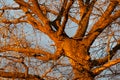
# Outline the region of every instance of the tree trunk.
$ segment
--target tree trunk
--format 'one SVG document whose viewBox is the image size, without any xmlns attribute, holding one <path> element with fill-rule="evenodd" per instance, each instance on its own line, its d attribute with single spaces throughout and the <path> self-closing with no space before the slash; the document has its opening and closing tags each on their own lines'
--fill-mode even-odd
<svg viewBox="0 0 120 80">
<path fill-rule="evenodd" d="M 93 80 L 93 77 L 90 71 L 91 65 L 90 61 L 90 57 L 87 50 L 86 46 L 80 41 L 70 39 L 66 39 L 64 42 L 63 48 L 65 52 L 65 55 L 68 57 L 73 68 L 74 75 L 74 79 L 72 80 Z"/>
<path fill-rule="evenodd" d="M 89 68 L 88 64 L 84 64 L 80 63 L 80 64 L 77 63 L 73 60 L 71 60 L 71 64 L 73 68 L 74 75 L 74 79 L 72 80 L 93 80 L 94 78 L 91 73 L 90 70 L 86 70 L 88 69 L 84 67 L 88 66 Z"/>
</svg>

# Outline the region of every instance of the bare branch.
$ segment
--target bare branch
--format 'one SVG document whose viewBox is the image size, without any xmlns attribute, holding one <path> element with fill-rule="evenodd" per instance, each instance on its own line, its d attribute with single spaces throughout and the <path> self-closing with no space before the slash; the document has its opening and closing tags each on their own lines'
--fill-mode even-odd
<svg viewBox="0 0 120 80">
<path fill-rule="evenodd" d="M 22 53 L 27 56 L 31 57 L 35 57 L 40 60 L 47 61 L 52 60 L 56 60 L 63 55 L 60 55 L 63 53 L 62 48 L 58 49 L 57 50 L 54 54 L 48 52 L 41 49 L 25 48 L 18 48 L 7 46 L 6 47 L 2 47 L 0 48 L 0 52 L 13 51 L 17 52 Z"/>
<path fill-rule="evenodd" d="M 42 14 L 40 8 L 38 8 L 38 2 L 36 0 L 32 0 L 34 7 L 29 5 L 29 4 L 23 1 L 24 0 L 18 1 L 20 0 L 15 0 L 17 4 L 18 3 L 20 6 L 20 7 L 25 13 L 28 18 L 28 21 L 27 22 L 29 23 L 34 27 L 38 29 L 48 35 L 49 35 L 50 38 L 55 41 L 57 40 L 57 37 L 53 30 L 51 28 L 49 24 L 49 20 Z M 30 9 L 34 14 L 35 12 L 36 16 L 37 14 L 40 19 L 39 21 L 32 16 L 31 12 L 29 12 L 29 10 L 27 9 Z"/>
<path fill-rule="evenodd" d="M 32 75 L 28 74 L 27 78 L 25 77 L 25 73 L 15 72 L 8 72 L 0 71 L 0 77 L 9 78 L 14 78 L 27 79 L 40 80 L 45 80 L 40 77 L 36 75 Z"/>
<path fill-rule="evenodd" d="M 61 26 L 60 21 L 61 23 L 61 19 L 63 16 L 64 11 L 68 2 L 68 0 L 64 0 L 61 8 L 60 13 L 59 11 L 57 18 L 51 23 L 53 24 L 55 29 L 58 31 L 58 30 Z"/>
<path fill-rule="evenodd" d="M 108 52 L 111 53 L 103 58 L 97 59 L 92 61 L 92 65 L 95 66 L 97 66 L 105 64 L 107 61 L 108 63 L 108 58 L 109 56 L 111 60 L 112 58 L 120 48 L 120 43 L 118 43 L 113 49 Z"/>
<path fill-rule="evenodd" d="M 39 8 L 37 0 L 31 0 L 33 4 L 33 6 L 30 6 L 30 5 L 22 0 L 20 1 L 19 0 L 15 0 L 16 3 L 18 3 L 22 9 L 25 13 L 28 13 L 28 9 L 31 9 L 32 12 L 35 13 L 36 15 L 38 15 L 39 18 L 39 17 L 42 23 L 42 26 L 45 26 L 46 24 L 48 24 L 48 21 L 47 18 L 45 18 L 45 16 L 44 17 L 39 7 Z M 34 7 L 33 7 L 34 6 Z"/>
<path fill-rule="evenodd" d="M 97 75 L 104 70 L 118 63 L 120 63 L 120 59 L 115 59 L 117 60 L 112 60 L 108 62 L 102 66 L 94 69 L 91 71 L 96 75 Z"/>
<path fill-rule="evenodd" d="M 27 20 L 24 20 L 20 19 L 26 16 L 24 16 L 21 17 L 13 20 L 2 19 L 1 21 L 2 23 L 11 24 L 16 24 L 22 22 L 20 23 L 24 22 L 27 22 Z"/>
<path fill-rule="evenodd" d="M 31 56 L 38 54 L 45 55 L 49 55 L 52 54 L 48 52 L 40 49 L 26 48 L 21 48 L 17 47 L 19 48 L 15 47 L 17 48 L 9 46 L 4 46 L 6 47 L 1 47 L 0 50 L 0 52 L 13 51 L 21 53 L 23 53 L 28 56 L 33 57 Z"/>
<path fill-rule="evenodd" d="M 19 10 L 21 8 L 19 7 L 5 7 L 7 6 L 0 8 L 0 10 Z"/>
<path fill-rule="evenodd" d="M 68 5 L 64 5 L 65 9 L 64 8 L 63 14 L 64 18 L 62 22 L 62 25 L 59 27 L 58 31 L 58 35 L 59 35 L 63 34 L 66 23 L 67 23 L 68 17 L 69 12 L 70 8 L 72 5 L 74 1 L 75 0 L 69 0 L 71 1 L 66 4 Z M 66 6 L 67 7 L 65 7 L 65 6 Z"/>
<path fill-rule="evenodd" d="M 89 6 L 85 6 L 87 5 L 83 6 L 85 7 L 85 10 L 82 10 L 85 12 L 80 13 L 83 15 L 78 25 L 79 25 L 77 30 L 74 36 L 72 37 L 75 39 L 82 39 L 85 34 L 86 31 L 89 23 L 89 18 L 93 8 L 96 1 L 94 0 L 93 0 Z M 82 9 L 81 7 L 80 9 Z"/>
<path fill-rule="evenodd" d="M 116 14 L 110 15 L 117 5 L 118 3 L 115 1 L 110 3 L 108 8 L 107 9 L 98 21 L 98 22 L 95 23 L 90 31 L 87 36 L 84 40 L 86 41 L 86 46 L 87 44 L 89 48 L 90 46 L 100 33 L 109 25 L 118 18 L 120 17 L 120 10 L 119 10 L 116 12 L 114 13 Z"/>
<path fill-rule="evenodd" d="M 86 9 L 86 5 L 85 7 L 83 0 L 78 0 L 80 8 L 80 13 L 81 19 L 85 13 Z"/>
<path fill-rule="evenodd" d="M 44 26 L 49 23 L 48 19 L 43 15 L 40 8 L 37 0 L 31 0 L 31 1 L 33 4 L 34 5 L 29 8 L 35 13 L 37 14 L 35 15 L 39 15 L 38 16 L 43 23 L 42 25 Z"/>
</svg>

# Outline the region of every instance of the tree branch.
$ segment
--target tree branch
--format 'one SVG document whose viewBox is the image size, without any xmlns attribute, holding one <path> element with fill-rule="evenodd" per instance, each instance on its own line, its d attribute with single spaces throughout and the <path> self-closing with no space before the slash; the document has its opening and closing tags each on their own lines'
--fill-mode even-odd
<svg viewBox="0 0 120 80">
<path fill-rule="evenodd" d="M 78 0 L 79 5 L 80 9 L 79 12 L 80 10 L 80 17 L 82 18 L 85 12 L 86 12 L 86 8 L 88 8 L 84 5 L 84 1 L 82 0 Z"/>
<path fill-rule="evenodd" d="M 120 59 L 115 59 L 117 60 L 113 60 L 108 62 L 102 66 L 94 69 L 92 71 L 94 75 L 98 75 L 99 74 L 104 70 L 118 63 L 120 63 Z"/>
<path fill-rule="evenodd" d="M 19 7 L 9 7 L 3 6 L 5 7 L 0 8 L 0 10 L 19 10 L 21 8 Z"/>
<path fill-rule="evenodd" d="M 9 78 L 14 78 L 27 79 L 40 80 L 45 80 L 40 77 L 40 76 L 28 74 L 26 78 L 25 75 L 25 73 L 15 72 L 8 72 L 0 71 L 0 77 Z"/>
<path fill-rule="evenodd" d="M 111 60 L 112 58 L 120 48 L 120 43 L 118 43 L 113 49 L 109 51 L 110 53 L 110 55 L 108 55 L 103 58 L 97 59 L 92 61 L 92 65 L 95 66 L 99 66 L 105 64 L 107 61 L 108 63 L 108 58 L 109 56 Z"/>
<path fill-rule="evenodd" d="M 1 21 L 2 23 L 11 24 L 16 24 L 22 22 L 27 22 L 27 20 L 22 20 L 20 19 L 26 16 L 22 16 L 22 17 L 12 20 L 2 19 Z"/>
<path fill-rule="evenodd" d="M 61 26 L 61 24 L 60 23 L 64 13 L 66 6 L 68 2 L 68 0 L 64 0 L 60 11 L 58 14 L 57 18 L 52 22 L 54 24 L 54 28 L 58 31 L 57 34 L 59 35 L 60 30 Z"/>
<path fill-rule="evenodd" d="M 90 46 L 101 32 L 110 24 L 118 18 L 120 17 L 120 10 L 119 10 L 116 12 L 114 13 L 116 14 L 110 15 L 113 11 L 117 5 L 119 3 L 115 1 L 113 1 L 111 2 L 110 3 L 108 7 L 104 13 L 98 21 L 97 23 L 96 21 L 96 25 L 95 23 L 92 28 L 85 39 L 83 40 L 87 43 L 85 44 L 88 45 L 89 48 Z"/>
<path fill-rule="evenodd" d="M 48 8 L 44 6 L 46 8 L 47 12 L 49 12 L 53 14 L 58 16 L 59 14 L 59 13 L 53 10 L 51 10 Z M 78 24 L 79 22 L 77 19 L 69 15 L 68 16 L 69 20 L 70 19 L 74 22 Z"/>
<path fill-rule="evenodd" d="M 27 56 L 32 57 L 34 57 L 40 60 L 47 61 L 52 60 L 56 60 L 63 55 L 61 55 L 63 52 L 62 48 L 58 48 L 56 52 L 53 54 L 48 52 L 41 49 L 25 48 L 20 48 L 8 46 L 5 47 L 1 47 L 0 50 L 0 52 L 13 51 L 17 52 L 22 53 Z"/>
<path fill-rule="evenodd" d="M 36 49 L 30 48 L 26 48 L 14 47 L 10 46 L 6 46 L 4 47 L 0 47 L 0 52 L 11 51 L 19 52 L 20 53 L 24 53 L 26 55 L 31 57 L 36 54 L 46 55 L 50 55 L 51 53 L 48 52 L 41 49 Z"/>
<path fill-rule="evenodd" d="M 43 15 L 39 7 L 39 5 L 37 1 L 38 0 L 31 0 L 33 5 L 34 6 L 31 6 L 27 3 L 22 0 L 18 1 L 20 0 L 15 0 L 15 2 L 19 4 L 21 9 L 23 10 L 28 18 L 27 17 L 28 21 L 27 22 L 31 24 L 31 25 L 39 30 L 44 33 L 48 35 L 52 40 L 56 42 L 58 39 L 56 34 L 51 28 L 49 24 L 49 20 Z M 32 12 L 32 13 L 36 14 L 39 18 L 40 20 L 35 19 L 34 17 L 29 10 L 29 8 Z"/>
<path fill-rule="evenodd" d="M 33 6 L 31 6 L 31 10 L 35 13 L 36 13 L 36 14 L 40 19 L 43 23 L 43 27 L 44 26 L 49 23 L 49 20 L 43 15 L 39 6 L 39 4 L 37 0 L 31 0 L 31 1 L 33 4 Z"/>
<path fill-rule="evenodd" d="M 70 8 L 72 5 L 74 1 L 75 0 L 70 0 L 67 4 L 63 6 L 64 8 L 64 10 L 62 14 L 64 17 L 63 22 L 62 20 L 62 25 L 59 27 L 57 35 L 58 34 L 59 35 L 63 34 L 66 23 L 67 23 L 68 17 L 69 12 Z M 65 8 L 65 6 L 66 6 L 66 7 Z"/>
<path fill-rule="evenodd" d="M 17 3 L 21 6 L 27 7 L 27 11 L 28 9 L 32 9 L 30 10 L 37 15 L 41 21 L 41 22 L 44 27 L 47 23 L 48 24 L 49 21 L 48 20 L 42 13 L 41 11 L 38 3 L 37 0 L 31 0 L 31 1 L 33 5 L 31 6 L 27 3 L 22 0 L 21 1 L 17 0 L 14 1 Z M 33 8 L 33 6 L 34 6 L 34 7 Z"/>
<path fill-rule="evenodd" d="M 86 6 L 84 6 L 85 10 L 82 10 L 85 12 L 80 13 L 83 15 L 78 25 L 79 25 L 77 30 L 74 36 L 72 37 L 75 39 L 80 39 L 84 37 L 82 36 L 84 36 L 88 26 L 89 22 L 89 18 L 92 11 L 94 5 L 96 1 L 94 0 L 93 0 L 89 6 L 84 5 Z M 80 9 L 82 9 L 81 7 Z"/>
</svg>

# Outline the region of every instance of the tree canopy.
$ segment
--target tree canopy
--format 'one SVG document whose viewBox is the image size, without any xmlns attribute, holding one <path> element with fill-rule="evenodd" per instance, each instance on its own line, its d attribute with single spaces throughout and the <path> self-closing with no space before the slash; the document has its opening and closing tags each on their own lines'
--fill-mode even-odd
<svg viewBox="0 0 120 80">
<path fill-rule="evenodd" d="M 120 79 L 119 74 L 120 76 L 120 56 L 119 52 L 120 48 L 120 0 L 0 0 L 0 78 L 2 79 L 6 78 L 11 79 L 36 80 L 91 80 L 96 79 L 94 80 L 113 79 Z"/>
</svg>

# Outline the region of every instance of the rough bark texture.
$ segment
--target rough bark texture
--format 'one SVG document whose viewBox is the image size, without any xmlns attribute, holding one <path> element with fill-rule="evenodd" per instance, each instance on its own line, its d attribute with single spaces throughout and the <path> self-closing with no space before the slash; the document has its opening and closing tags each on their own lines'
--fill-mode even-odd
<svg viewBox="0 0 120 80">
<path fill-rule="evenodd" d="M 0 8 L 0 36 L 1 40 L 0 44 L 0 53 L 2 54 L 6 53 L 5 55 L 0 55 L 0 58 L 9 60 L 12 62 L 21 64 L 25 70 L 23 70 L 16 72 L 15 71 L 11 72 L 6 72 L 4 66 L 0 73 L 0 77 L 11 78 L 34 79 L 39 80 L 47 80 L 51 79 L 52 80 L 56 80 L 56 78 L 49 78 L 50 77 L 48 73 L 53 73 L 52 76 L 53 77 L 54 72 L 54 68 L 57 72 L 58 69 L 56 69 L 56 65 L 61 65 L 59 61 L 61 57 L 67 57 L 70 63 L 71 68 L 72 66 L 73 75 L 72 79 L 75 80 L 93 80 L 95 76 L 99 75 L 102 71 L 118 63 L 120 63 L 120 59 L 112 60 L 112 59 L 117 52 L 120 48 L 120 40 L 118 36 L 120 36 L 118 33 L 117 38 L 116 37 L 116 35 L 119 31 L 119 29 L 117 33 L 111 29 L 116 30 L 116 25 L 120 27 L 120 0 L 54 0 L 50 2 L 46 0 L 47 2 L 42 3 L 41 0 L 14 0 L 14 1 L 17 5 L 9 7 L 8 5 L 6 8 L 6 5 L 2 4 L 3 8 Z M 50 38 L 54 43 L 53 45 L 55 50 L 54 53 L 51 52 L 41 48 L 40 44 L 38 44 L 36 39 L 36 44 L 33 44 L 34 41 L 29 42 L 29 38 L 25 35 L 28 33 L 23 31 L 25 30 L 29 23 L 32 27 L 32 29 L 36 31 L 36 35 L 41 32 L 42 32 Z M 46 71 L 39 73 L 39 68 L 38 71 L 39 75 L 36 76 L 29 73 L 29 68 L 30 70 L 31 66 L 32 65 L 28 66 L 29 61 L 27 62 L 26 57 L 28 58 L 29 56 L 30 60 L 34 60 L 30 58 L 34 58 L 38 60 L 38 62 L 43 62 L 40 66 L 44 63 L 47 62 L 51 64 L 52 62 L 52 68 L 49 64 L 50 69 Z M 94 58 L 92 61 L 91 56 L 92 53 L 89 52 L 91 47 L 97 38 L 103 39 L 105 37 L 106 41 L 101 43 L 99 42 L 95 42 L 98 44 L 100 43 L 100 47 L 96 46 L 94 46 L 99 48 L 96 48 L 104 51 L 107 55 L 101 57 L 99 53 L 98 55 L 98 59 Z M 9 17 L 11 18 L 5 16 L 9 10 L 15 10 L 19 12 L 22 10 L 24 14 L 20 16 L 22 17 L 17 18 L 18 16 L 15 18 Z M 74 34 L 71 38 L 67 33 L 66 28 L 69 27 L 69 23 L 72 26 L 77 25 L 77 29 Z M 115 43 L 112 44 L 116 45 L 111 47 L 110 38 L 107 42 L 106 36 L 107 34 L 107 39 L 109 36 L 113 36 L 116 39 L 111 39 Z M 9 56 L 8 52 L 16 52 L 16 54 L 21 53 L 19 57 L 13 56 L 15 55 Z M 105 28 L 110 28 L 111 32 L 107 31 L 107 29 L 104 33 Z M 101 33 L 106 34 L 104 37 L 99 37 Z M 23 28 L 19 28 L 24 25 L 21 23 L 26 23 Z M 95 17 L 96 20 L 90 20 Z M 105 44 L 105 48 L 102 47 L 103 44 Z M 63 75 L 63 73 L 59 71 L 58 72 Z M 54 2 L 58 3 L 60 4 L 55 4 Z M 15 65 L 13 69 L 16 69 Z M 95 48 L 92 50 L 96 50 L 97 49 Z M 35 31 L 33 31 L 31 34 L 35 32 Z M 16 29 L 20 29 L 21 30 L 16 30 Z M 22 71 L 25 71 L 24 74 Z M 39 31 L 37 34 L 37 30 Z M 106 52 L 105 51 L 105 49 L 107 49 Z M 95 55 L 98 53 L 94 53 Z M 57 79 L 59 79 L 58 76 Z M 17 26 L 20 25 L 22 26 Z M 33 34 L 32 37 L 33 39 Z M 42 75 L 40 74 L 43 73 Z M 37 39 L 37 35 L 36 38 Z"/>
<path fill-rule="evenodd" d="M 93 77 L 90 71 L 91 66 L 90 57 L 86 47 L 81 41 L 72 39 L 67 39 L 64 41 L 63 48 L 66 56 L 69 57 L 70 62 L 73 68 L 74 76 L 74 80 L 93 80 Z"/>
</svg>

